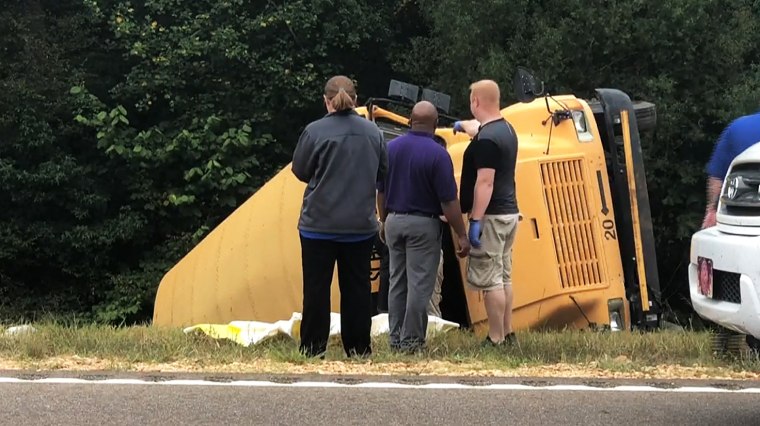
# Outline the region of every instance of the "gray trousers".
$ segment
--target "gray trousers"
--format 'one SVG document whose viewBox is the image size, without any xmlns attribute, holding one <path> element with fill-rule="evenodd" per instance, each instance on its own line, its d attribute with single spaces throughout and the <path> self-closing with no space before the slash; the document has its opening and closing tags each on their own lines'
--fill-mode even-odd
<svg viewBox="0 0 760 426">
<path fill-rule="evenodd" d="M 430 218 L 412 215 L 390 214 L 386 220 L 385 235 L 389 253 L 390 280 L 388 305 L 390 345 L 395 348 L 413 348 L 425 344 L 428 320 L 427 309 L 434 290 L 440 260 L 442 231 L 441 223 L 438 218 Z"/>
<path fill-rule="evenodd" d="M 443 250 L 441 250 L 439 263 L 438 266 L 437 275 L 433 293 L 430 300 L 427 310 L 429 316 L 434 316 L 442 318 L 442 314 L 440 309 L 440 305 L 442 298 L 442 283 L 444 278 L 443 267 L 444 265 Z"/>
</svg>

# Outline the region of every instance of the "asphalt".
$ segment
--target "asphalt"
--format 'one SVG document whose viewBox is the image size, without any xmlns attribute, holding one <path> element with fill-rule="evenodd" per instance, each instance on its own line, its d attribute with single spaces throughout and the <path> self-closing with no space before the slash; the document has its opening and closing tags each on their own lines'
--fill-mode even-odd
<svg viewBox="0 0 760 426">
<path fill-rule="evenodd" d="M 758 425 L 760 417 L 760 393 L 713 392 L 709 391 L 676 392 L 672 390 L 648 391 L 600 390 L 499 390 L 480 388 L 460 389 L 321 387 L 301 387 L 290 385 L 282 387 L 242 386 L 199 381 L 194 384 L 112 384 L 87 382 L 79 384 L 53 384 L 40 382 L 0 383 L 0 409 L 2 424 L 15 425 L 290 425 L 298 424 L 323 425 L 409 424 L 420 425 L 503 424 L 579 424 L 588 425 L 631 424 L 664 425 L 696 424 L 705 425 Z M 606 381 L 608 389 L 618 385 L 617 381 Z"/>
</svg>

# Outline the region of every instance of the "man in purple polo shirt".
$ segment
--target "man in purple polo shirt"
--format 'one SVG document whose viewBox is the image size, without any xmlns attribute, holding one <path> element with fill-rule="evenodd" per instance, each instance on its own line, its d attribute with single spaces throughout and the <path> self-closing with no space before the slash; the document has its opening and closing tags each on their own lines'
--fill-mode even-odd
<svg viewBox="0 0 760 426">
<path fill-rule="evenodd" d="M 381 224 L 381 230 L 389 250 L 390 282 L 388 304 L 391 349 L 413 352 L 425 346 L 428 319 L 427 308 L 434 289 L 440 258 L 442 227 L 439 216 L 443 214 L 452 226 L 458 237 L 459 246 L 458 255 L 465 258 L 469 252 L 470 245 L 457 196 L 457 190 L 452 161 L 447 151 L 432 138 L 439 118 L 437 111 L 431 102 L 422 101 L 415 105 L 410 116 L 410 131 L 388 143 L 388 171 L 385 180 L 378 183 L 378 208 Z"/>
</svg>

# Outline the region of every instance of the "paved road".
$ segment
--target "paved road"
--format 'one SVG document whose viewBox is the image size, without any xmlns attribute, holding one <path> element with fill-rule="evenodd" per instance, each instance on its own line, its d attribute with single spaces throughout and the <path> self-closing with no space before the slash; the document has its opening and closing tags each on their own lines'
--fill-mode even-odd
<svg viewBox="0 0 760 426">
<path fill-rule="evenodd" d="M 3 425 L 297 425 L 303 424 L 330 425 L 428 424 L 433 425 L 507 424 L 529 425 L 564 424 L 600 425 L 619 424 L 675 425 L 686 424 L 715 425 L 748 425 L 760 422 L 760 394 L 687 392 L 527 390 L 343 388 L 261 387 L 141 384 L 130 385 L 110 384 L 90 384 L 2 383 L 0 387 L 0 411 Z"/>
</svg>

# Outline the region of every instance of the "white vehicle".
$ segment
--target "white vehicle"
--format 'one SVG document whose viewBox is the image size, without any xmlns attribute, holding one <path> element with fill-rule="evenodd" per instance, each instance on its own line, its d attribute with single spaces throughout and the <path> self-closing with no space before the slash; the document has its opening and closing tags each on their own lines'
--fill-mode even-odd
<svg viewBox="0 0 760 426">
<path fill-rule="evenodd" d="M 735 158 L 722 185 L 716 217 L 716 226 L 699 231 L 692 237 L 690 254 L 689 277 L 690 296 L 694 309 L 699 316 L 727 329 L 747 335 L 747 342 L 754 351 L 760 349 L 760 295 L 760 143 L 756 143 Z"/>
</svg>

